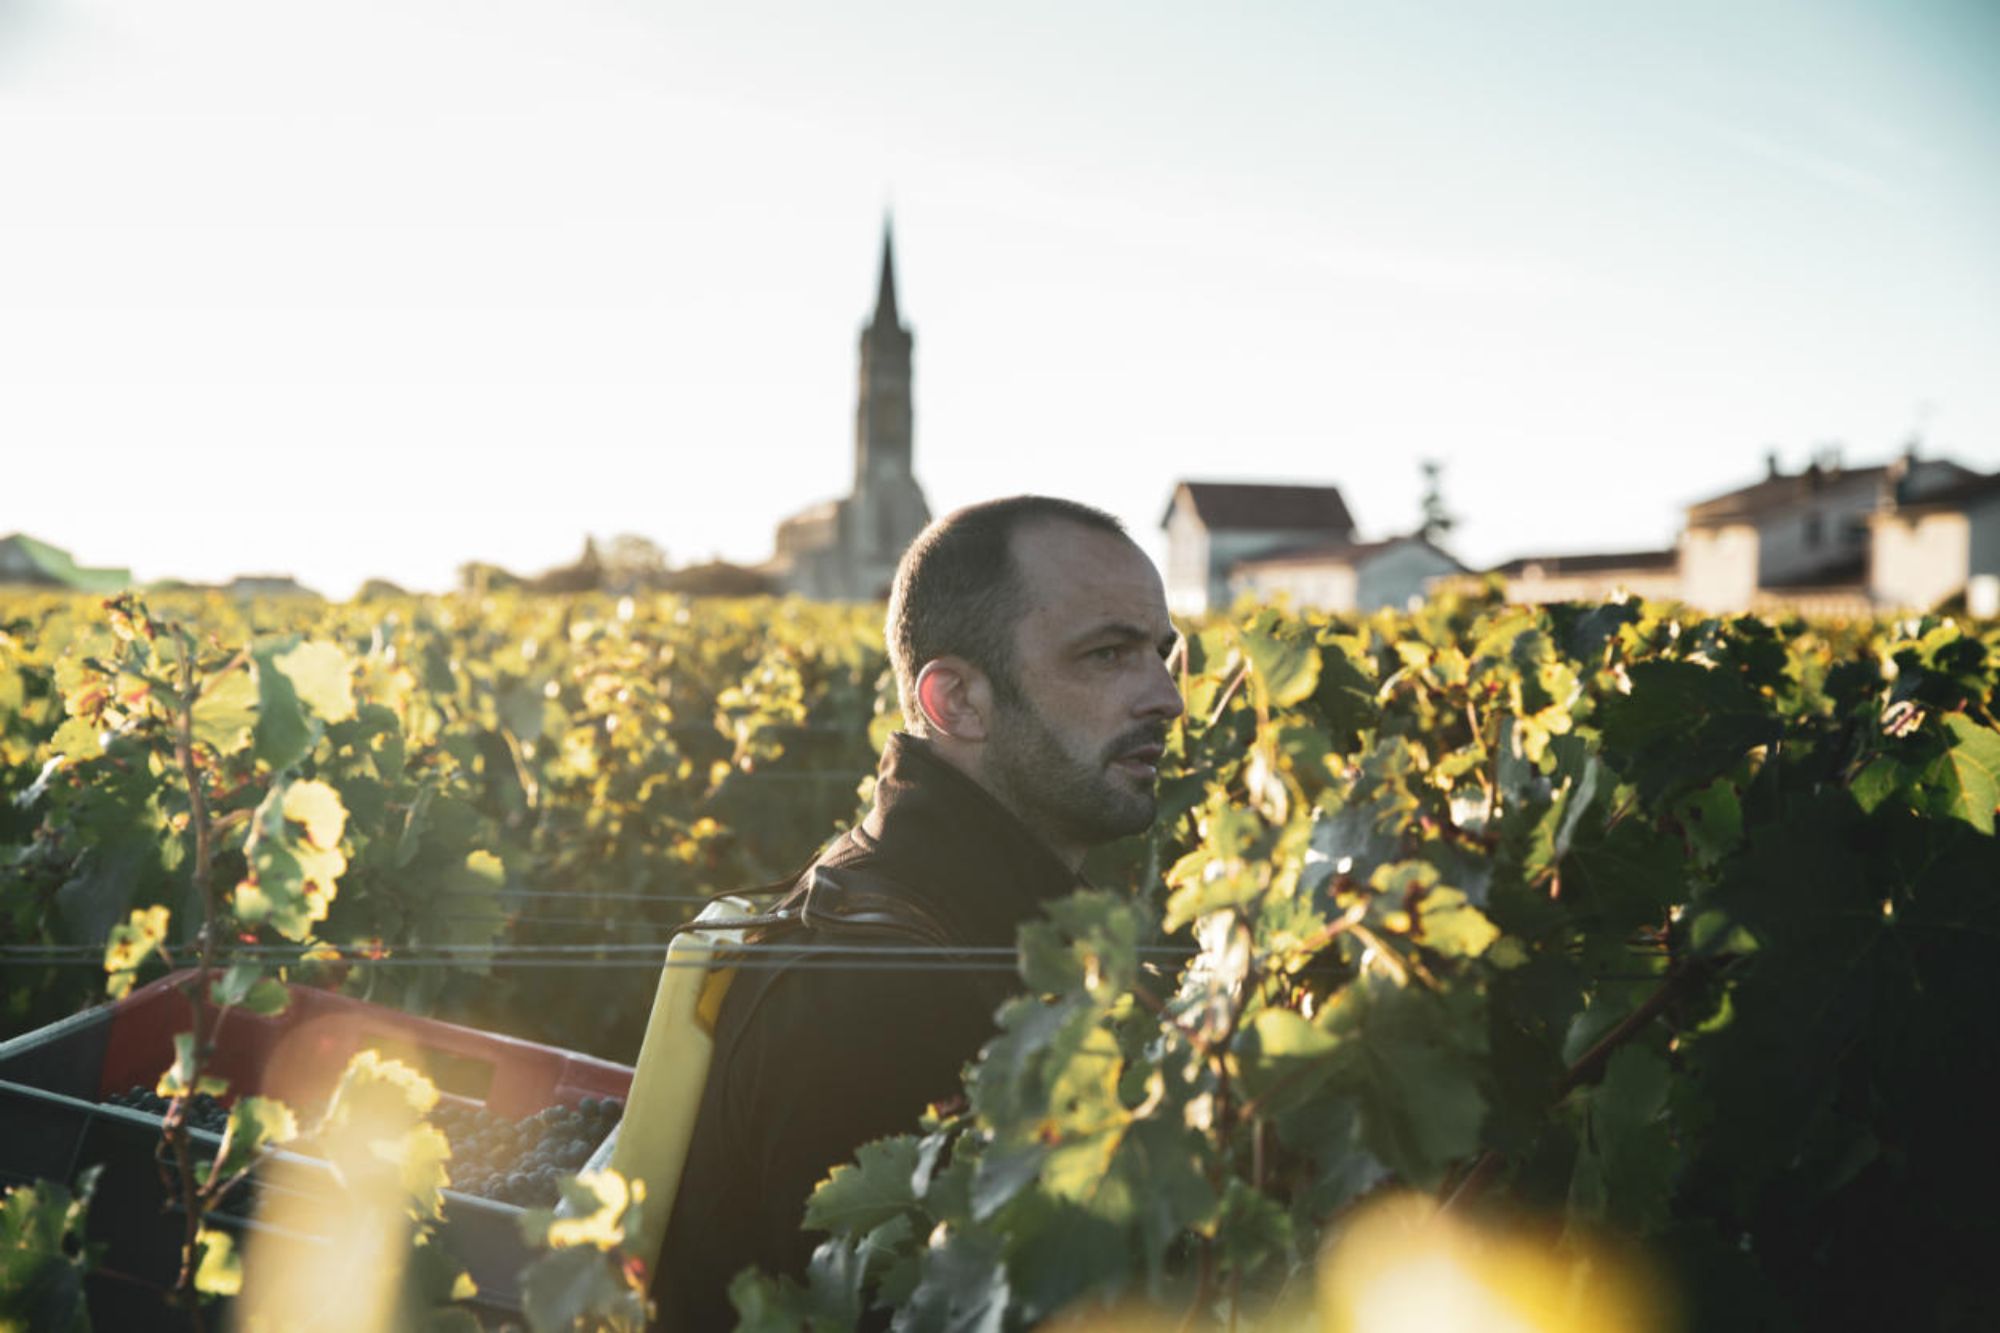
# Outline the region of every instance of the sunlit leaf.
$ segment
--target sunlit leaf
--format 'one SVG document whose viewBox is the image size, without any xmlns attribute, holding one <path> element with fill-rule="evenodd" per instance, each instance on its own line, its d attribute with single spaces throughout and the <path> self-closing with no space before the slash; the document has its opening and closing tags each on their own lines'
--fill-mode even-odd
<svg viewBox="0 0 2000 1333">
<path fill-rule="evenodd" d="M 225 755 L 237 753 L 250 743 L 257 719 L 259 695 L 257 682 L 246 668 L 204 681 L 192 712 L 194 738 Z"/>
<path fill-rule="evenodd" d="M 140 965 L 155 953 L 166 938 L 171 912 L 166 906 L 154 906 L 132 911 L 127 921 L 113 927 L 105 948 L 103 967 L 107 974 L 107 992 L 114 998 L 121 998 L 132 989 Z"/>
<path fill-rule="evenodd" d="M 336 723 L 355 716 L 355 701 L 352 690 L 353 662 L 346 652 L 333 644 L 322 641 L 310 641 L 270 658 L 271 665 L 286 676 L 297 696 L 325 723 Z"/>
<path fill-rule="evenodd" d="M 299 1135 L 297 1116 L 284 1101 L 264 1096 L 247 1095 L 238 1098 L 232 1107 L 226 1133 L 228 1151 L 218 1163 L 217 1170 L 224 1176 L 232 1175 L 252 1164 L 264 1149 L 289 1143 Z"/>
<path fill-rule="evenodd" d="M 1254 673 L 1253 684 L 1273 706 L 1287 707 L 1298 703 L 1312 694 L 1319 681 L 1320 657 L 1318 646 L 1311 638 L 1294 631 L 1288 634 L 1246 629 L 1239 638 Z"/>
<path fill-rule="evenodd" d="M 347 813 L 337 792 L 328 784 L 315 780 L 300 780 L 289 784 L 284 791 L 282 808 L 285 818 L 303 824 L 307 838 L 316 848 L 329 849 L 337 846 L 345 828 Z"/>
<path fill-rule="evenodd" d="M 205 1226 L 197 1235 L 202 1254 L 194 1279 L 196 1290 L 208 1296 L 234 1296 L 240 1293 L 243 1283 L 243 1271 L 241 1257 L 235 1247 L 234 1237 L 230 1233 Z"/>
<path fill-rule="evenodd" d="M 1479 957 L 1500 937 L 1500 931 L 1484 914 L 1470 904 L 1462 892 L 1449 886 L 1430 889 L 1423 897 L 1418 908 L 1419 937 L 1426 946 L 1444 955 L 1465 958 Z"/>
</svg>

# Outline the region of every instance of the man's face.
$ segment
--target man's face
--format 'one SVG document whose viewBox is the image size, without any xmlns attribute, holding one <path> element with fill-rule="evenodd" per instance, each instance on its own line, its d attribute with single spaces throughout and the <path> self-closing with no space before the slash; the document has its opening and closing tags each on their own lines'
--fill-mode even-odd
<svg viewBox="0 0 2000 1333">
<path fill-rule="evenodd" d="M 1019 700 L 997 702 L 984 757 L 984 777 L 997 794 L 1063 856 L 1079 861 L 1088 847 L 1146 829 L 1154 818 L 1157 769 L 1169 725 L 1184 708 L 1164 659 L 1176 641 L 1158 574 L 1141 550 L 1121 536 L 1061 521 L 1048 521 L 1017 530 L 1011 548 L 1027 609 L 1016 628 L 1013 676 Z"/>
</svg>

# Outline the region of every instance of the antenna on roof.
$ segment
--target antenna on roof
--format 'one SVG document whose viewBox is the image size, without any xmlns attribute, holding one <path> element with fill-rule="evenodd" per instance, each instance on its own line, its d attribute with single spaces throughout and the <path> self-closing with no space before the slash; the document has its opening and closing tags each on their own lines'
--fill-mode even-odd
<svg viewBox="0 0 2000 1333">
<path fill-rule="evenodd" d="M 1910 434 L 1904 446 L 1904 457 L 1912 461 L 1916 459 L 1935 413 L 1935 404 L 1929 400 L 1923 400 L 1917 404 L 1914 414 L 1915 420 Z"/>
</svg>

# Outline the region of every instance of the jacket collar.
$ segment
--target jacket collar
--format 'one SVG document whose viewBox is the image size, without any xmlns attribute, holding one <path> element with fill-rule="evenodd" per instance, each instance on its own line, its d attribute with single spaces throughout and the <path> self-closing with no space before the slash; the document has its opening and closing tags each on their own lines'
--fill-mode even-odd
<svg viewBox="0 0 2000 1333">
<path fill-rule="evenodd" d="M 1037 915 L 1044 904 L 1083 886 L 1085 882 L 982 786 L 943 759 L 921 739 L 899 732 L 891 736 L 880 759 L 873 809 L 850 837 L 853 845 L 969 945 L 1013 946 L 1018 926 Z"/>
</svg>

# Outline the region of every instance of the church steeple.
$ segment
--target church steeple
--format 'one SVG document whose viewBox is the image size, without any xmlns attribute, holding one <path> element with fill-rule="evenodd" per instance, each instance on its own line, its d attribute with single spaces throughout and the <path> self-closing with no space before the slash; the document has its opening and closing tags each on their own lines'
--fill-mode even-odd
<svg viewBox="0 0 2000 1333">
<path fill-rule="evenodd" d="M 831 523 L 823 505 L 789 519 L 779 532 L 777 561 L 782 562 L 784 587 L 816 598 L 879 599 L 886 597 L 901 554 L 930 521 L 930 509 L 913 471 L 912 331 L 901 323 L 896 291 L 891 221 L 884 216 L 876 306 L 860 329 L 857 398 L 854 422 L 854 481 L 850 494 L 832 505 Z"/>
<path fill-rule="evenodd" d="M 892 235 L 892 219 L 885 216 L 877 302 L 872 323 L 878 327 L 896 328 L 899 324 L 895 286 Z"/>
<path fill-rule="evenodd" d="M 887 478 L 910 478 L 912 470 L 912 424 L 911 375 L 912 333 L 900 323 L 896 296 L 891 225 L 885 217 L 876 309 L 861 331 L 855 446 L 855 482 L 857 494 Z"/>
</svg>

